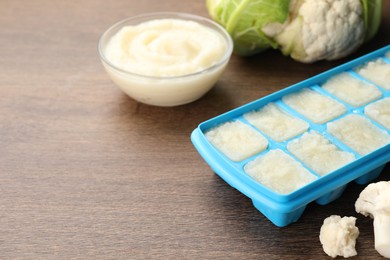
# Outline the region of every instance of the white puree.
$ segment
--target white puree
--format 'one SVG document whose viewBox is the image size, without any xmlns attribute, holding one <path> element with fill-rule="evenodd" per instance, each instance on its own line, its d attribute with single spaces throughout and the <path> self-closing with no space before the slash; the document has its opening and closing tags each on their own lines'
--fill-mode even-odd
<svg viewBox="0 0 390 260">
<path fill-rule="evenodd" d="M 359 74 L 370 81 L 387 90 L 390 90 L 390 64 L 385 62 L 382 58 L 378 58 L 378 59 L 369 62 L 364 66 L 360 68 L 357 69 L 357 73 Z"/>
<path fill-rule="evenodd" d="M 329 121 L 347 112 L 345 106 L 338 102 L 333 99 L 319 93 L 308 88 L 305 88 L 295 93 L 289 94 L 283 97 L 282 99 L 284 103 L 291 107 L 304 116 L 315 123 L 321 124 Z"/>
<path fill-rule="evenodd" d="M 298 162 L 288 155 L 279 149 L 271 150 L 263 156 L 258 157 L 244 166 L 245 172 L 261 184 L 280 194 L 287 194 L 292 192 L 315 180 L 317 178 L 313 175 Z"/>
<path fill-rule="evenodd" d="M 274 140 L 280 142 L 284 141 L 306 131 L 309 126 L 305 121 L 296 118 L 284 111 L 274 103 L 269 103 L 261 109 L 257 111 L 254 111 L 244 114 L 244 118 L 250 123 Z"/>
<path fill-rule="evenodd" d="M 390 130 L 390 98 L 385 98 L 385 99 L 377 101 L 365 107 L 364 111 L 366 115 L 367 115 L 372 119 L 384 126 Z"/>
<path fill-rule="evenodd" d="M 108 60 L 121 69 L 134 73 L 147 76 L 168 77 L 179 76 L 198 72 L 215 64 L 223 57 L 227 49 L 227 44 L 223 37 L 211 29 L 196 22 L 177 19 L 160 19 L 144 22 L 135 26 L 126 26 L 119 30 L 111 39 L 106 48 L 106 56 Z"/>
<path fill-rule="evenodd" d="M 382 94 L 381 91 L 371 84 L 369 84 L 354 77 L 346 72 L 344 72 L 329 79 L 322 87 L 330 93 L 334 95 L 345 102 L 353 106 L 358 107 L 366 104 L 381 97 Z"/>
<path fill-rule="evenodd" d="M 339 148 L 317 132 L 313 131 L 304 133 L 299 139 L 295 139 L 288 143 L 287 148 L 289 151 L 317 173 L 322 176 L 331 172 L 337 169 L 354 160 L 355 158 L 353 154 L 345 151 L 340 150 Z"/>
<path fill-rule="evenodd" d="M 354 114 L 350 114 L 336 121 L 327 124 L 327 128 L 328 132 L 361 155 L 365 155 L 381 147 L 390 143 L 390 137 L 384 130 L 380 129 L 373 124 L 366 118 L 362 116 Z"/>
<path fill-rule="evenodd" d="M 189 103 L 201 97 L 213 87 L 225 69 L 231 53 L 231 41 L 228 36 L 215 27 L 208 27 L 197 22 L 193 21 L 177 19 L 157 19 L 141 23 L 135 26 L 126 26 L 120 29 L 110 40 L 104 50 L 106 59 L 119 70 L 103 62 L 103 64 L 111 78 L 122 90 L 131 97 L 143 103 L 160 106 L 174 106 Z"/>
<path fill-rule="evenodd" d="M 255 154 L 265 150 L 268 145 L 268 141 L 258 132 L 249 126 L 240 121 L 235 121 L 233 122 L 227 122 L 211 129 L 205 134 L 207 139 L 209 140 L 211 144 L 223 153 L 230 159 L 234 161 L 240 161 L 246 159 Z"/>
</svg>

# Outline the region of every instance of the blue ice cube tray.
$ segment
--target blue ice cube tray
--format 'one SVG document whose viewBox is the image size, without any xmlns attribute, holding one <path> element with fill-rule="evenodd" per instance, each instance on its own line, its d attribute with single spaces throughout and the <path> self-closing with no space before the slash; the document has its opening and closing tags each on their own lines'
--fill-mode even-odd
<svg viewBox="0 0 390 260">
<path fill-rule="evenodd" d="M 360 155 L 334 137 L 327 133 L 327 123 L 341 118 L 350 114 L 359 114 L 368 119 L 376 126 L 390 136 L 390 130 L 365 115 L 364 108 L 368 105 L 379 100 L 390 97 L 390 90 L 377 85 L 356 73 L 356 69 L 371 61 L 381 58 L 390 65 L 390 45 L 380 49 L 286 88 L 201 123 L 191 134 L 191 141 L 199 153 L 214 171 L 218 175 L 230 185 L 251 199 L 255 207 L 273 223 L 277 226 L 282 227 L 297 221 L 303 213 L 307 205 L 314 201 L 321 205 L 328 204 L 341 196 L 349 182 L 354 181 L 359 184 L 367 184 L 379 176 L 386 163 L 390 160 L 390 147 L 389 143 L 365 155 Z M 243 118 L 244 114 L 253 111 L 257 111 L 270 102 L 274 102 L 281 105 L 292 115 L 306 121 L 309 125 L 307 131 L 314 130 L 329 137 L 331 142 L 335 144 L 339 149 L 351 152 L 355 155 L 355 160 L 328 174 L 320 176 L 286 150 L 286 144 L 295 138 L 299 138 L 302 134 L 283 142 L 275 142 Z M 275 148 L 281 149 L 319 178 L 288 194 L 279 194 L 266 187 L 251 177 L 244 171 L 244 167 L 247 163 Z M 261 133 L 268 141 L 268 146 L 266 150 L 241 161 L 232 161 L 223 153 L 212 145 L 204 134 L 209 130 L 224 123 L 242 121 Z M 296 111 L 283 103 L 282 97 L 298 91 L 304 88 L 309 88 L 340 102 L 346 107 L 346 113 L 323 124 L 315 124 Z M 321 85 L 329 79 L 342 72 L 347 72 L 360 80 L 372 84 L 378 88 L 382 94 L 380 98 L 360 107 L 353 107 L 322 89 Z"/>
</svg>

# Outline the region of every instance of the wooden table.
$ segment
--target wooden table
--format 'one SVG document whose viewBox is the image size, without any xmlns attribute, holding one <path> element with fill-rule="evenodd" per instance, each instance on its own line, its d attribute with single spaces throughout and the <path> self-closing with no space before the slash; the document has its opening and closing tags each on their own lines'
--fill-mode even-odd
<svg viewBox="0 0 390 260">
<path fill-rule="evenodd" d="M 200 122 L 264 96 L 388 44 L 390 40 L 390 1 L 385 1 L 382 26 L 376 38 L 348 58 L 331 62 L 324 61 L 309 65 L 296 62 L 274 50 L 249 58 L 233 56 L 225 74 L 212 91 L 198 101 L 187 105 L 171 108 L 152 107 L 135 102 L 124 94 L 109 80 L 100 63 L 97 52 L 97 41 L 102 32 L 116 21 L 140 13 L 160 11 L 181 11 L 207 16 L 204 1 L 154 0 L 137 1 L 131 0 L 106 1 L 100 0 L 71 1 L 45 0 L 24 1 L 18 0 L 2 0 L 0 4 L 0 192 L 0 259 L 302 259 L 327 258 L 323 252 L 318 237 L 322 220 L 332 214 L 357 216 L 361 234 L 356 248 L 361 259 L 377 259 L 378 255 L 373 246 L 372 221 L 354 212 L 354 203 L 363 186 L 351 184 L 340 199 L 324 207 L 310 203 L 299 222 L 284 228 L 276 227 L 254 208 L 250 200 L 217 177 L 192 146 L 189 137 L 191 132 Z M 379 179 L 389 180 L 389 165 Z"/>
</svg>

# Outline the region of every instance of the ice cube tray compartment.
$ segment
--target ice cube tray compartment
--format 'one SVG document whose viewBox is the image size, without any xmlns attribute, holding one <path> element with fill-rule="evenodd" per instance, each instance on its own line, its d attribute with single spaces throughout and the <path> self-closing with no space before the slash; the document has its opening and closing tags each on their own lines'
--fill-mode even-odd
<svg viewBox="0 0 390 260">
<path fill-rule="evenodd" d="M 255 207 L 273 223 L 277 226 L 286 226 L 298 220 L 308 204 L 314 201 L 322 205 L 327 204 L 340 197 L 350 181 L 354 181 L 360 184 L 366 184 L 379 176 L 386 163 L 390 160 L 390 131 L 386 117 L 380 115 L 377 108 L 389 109 L 390 89 L 374 83 L 360 73 L 362 68 L 379 60 L 390 69 L 390 45 L 383 48 L 262 98 L 203 122 L 191 134 L 192 143 L 204 159 L 216 173 L 229 184 L 251 199 Z M 264 159 L 280 152 L 288 157 L 294 161 L 293 167 L 302 168 L 311 175 L 313 180 L 297 179 L 297 184 L 304 180 L 298 188 L 281 192 L 274 189 L 279 183 L 266 184 L 259 182 L 263 176 L 254 176 L 245 169 L 254 168 L 259 169 L 267 167 Z M 365 152 L 359 151 L 333 131 L 343 131 L 342 122 L 350 119 L 367 122 L 371 125 L 363 128 L 365 132 L 372 128 L 384 135 L 385 144 Z M 310 148 L 307 144 L 301 152 L 296 144 L 303 143 L 311 138 L 316 139 L 328 149 L 339 152 L 341 157 L 345 157 L 347 162 L 336 170 L 329 168 L 325 173 L 316 168 L 317 163 L 302 156 Z M 330 81 L 338 77 L 343 82 L 354 84 L 353 91 L 359 97 L 351 101 L 349 89 L 340 89 Z M 284 126 L 290 133 L 277 133 L 278 119 L 287 118 L 288 124 Z M 226 127 L 228 135 L 222 131 L 218 132 L 222 125 Z M 246 142 L 251 148 L 246 150 L 241 148 Z M 233 149 L 234 155 L 227 154 L 226 150 Z M 254 165 L 255 160 L 260 160 L 262 164 Z M 324 99 L 322 107 L 317 104 Z M 238 132 L 232 135 L 231 128 Z M 274 118 L 270 117 L 265 112 L 271 113 Z M 217 143 L 218 138 L 225 141 Z M 293 124 L 293 129 L 287 129 Z M 234 142 L 240 143 L 234 147 Z M 304 94 L 299 97 L 299 92 Z"/>
</svg>

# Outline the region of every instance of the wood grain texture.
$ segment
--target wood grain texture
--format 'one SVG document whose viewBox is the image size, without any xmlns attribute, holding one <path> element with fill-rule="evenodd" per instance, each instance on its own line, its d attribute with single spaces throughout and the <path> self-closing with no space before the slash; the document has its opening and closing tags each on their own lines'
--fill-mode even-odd
<svg viewBox="0 0 390 260">
<path fill-rule="evenodd" d="M 382 26 L 376 38 L 352 55 L 342 60 L 316 63 L 310 65 L 297 63 L 275 51 L 271 51 L 249 58 L 233 57 L 224 75 L 215 88 L 200 100 L 190 104 L 173 108 L 150 107 L 133 101 L 116 88 L 103 71 L 97 53 L 97 42 L 100 34 L 114 22 L 135 14 L 158 11 L 177 11 L 194 13 L 207 16 L 204 1 L 152 0 L 141 1 L 127 0 L 108 1 L 96 0 L 75 1 L 43 0 L 26 1 L 16 0 L 1 0 L 0 5 L 0 176 L 0 259 L 315 259 L 326 258 L 318 239 L 319 229 L 324 218 L 332 214 L 357 216 L 361 233 L 357 246 L 360 259 L 377 259 L 378 255 L 373 248 L 372 221 L 354 213 L 353 204 L 363 187 L 356 184 L 349 185 L 343 196 L 332 204 L 325 206 L 310 204 L 299 222 L 285 228 L 276 228 L 253 207 L 250 200 L 218 178 L 200 157 L 190 143 L 189 136 L 198 123 L 273 92 L 388 44 L 390 40 L 390 1 L 385 0 Z M 379 179 L 389 180 L 390 169 L 388 165 Z"/>
</svg>

